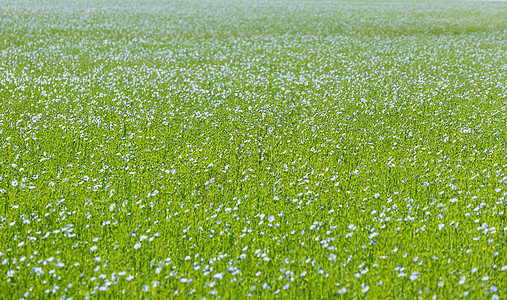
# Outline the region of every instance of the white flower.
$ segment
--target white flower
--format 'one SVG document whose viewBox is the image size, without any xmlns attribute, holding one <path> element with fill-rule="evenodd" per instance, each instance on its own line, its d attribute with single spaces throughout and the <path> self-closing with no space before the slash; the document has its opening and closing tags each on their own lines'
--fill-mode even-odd
<svg viewBox="0 0 507 300">
<path fill-rule="evenodd" d="M 362 293 L 366 293 L 369 289 L 369 286 L 364 286 L 366 287 L 362 288 Z"/>
<path fill-rule="evenodd" d="M 462 276 L 464 277 L 461 277 L 459 281 L 459 285 L 463 285 L 465 283 L 466 277 L 467 276 Z"/>
<path fill-rule="evenodd" d="M 212 277 L 215 279 L 222 279 L 223 277 L 223 273 L 217 273 Z"/>
<path fill-rule="evenodd" d="M 136 250 L 140 248 L 141 247 L 141 243 L 137 243 L 134 245 L 134 249 L 136 249 Z"/>
<path fill-rule="evenodd" d="M 97 250 L 97 246 L 95 245 L 91 247 L 90 250 L 91 252 L 92 250 L 92 252 Z"/>
<path fill-rule="evenodd" d="M 334 261 L 336 259 L 336 255 L 332 253 L 329 255 L 329 260 L 332 261 Z"/>
<path fill-rule="evenodd" d="M 18 181 L 17 180 L 13 180 L 11 183 L 13 187 L 19 186 L 18 185 Z"/>
<path fill-rule="evenodd" d="M 7 272 L 7 276 L 9 277 L 13 277 L 15 273 L 15 270 L 10 270 L 8 271 Z"/>
<path fill-rule="evenodd" d="M 271 222 L 273 222 L 275 219 L 273 215 L 269 215 L 268 217 L 268 221 Z"/>
<path fill-rule="evenodd" d="M 44 274 L 44 270 L 43 272 L 42 268 L 38 267 L 32 267 L 32 269 L 30 269 L 38 275 L 42 275 Z"/>
</svg>

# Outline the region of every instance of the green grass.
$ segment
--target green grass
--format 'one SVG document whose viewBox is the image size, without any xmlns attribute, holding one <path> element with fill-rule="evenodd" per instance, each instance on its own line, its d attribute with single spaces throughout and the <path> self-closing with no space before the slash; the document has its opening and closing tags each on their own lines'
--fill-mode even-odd
<svg viewBox="0 0 507 300">
<path fill-rule="evenodd" d="M 502 2 L 448 1 L 120 1 L 6 1 L 0 4 L 0 299 L 65 298 L 210 298 L 241 299 L 248 296 L 287 299 L 299 298 L 442 299 L 501 299 L 507 297 L 506 215 L 507 161 L 507 4 Z"/>
</svg>

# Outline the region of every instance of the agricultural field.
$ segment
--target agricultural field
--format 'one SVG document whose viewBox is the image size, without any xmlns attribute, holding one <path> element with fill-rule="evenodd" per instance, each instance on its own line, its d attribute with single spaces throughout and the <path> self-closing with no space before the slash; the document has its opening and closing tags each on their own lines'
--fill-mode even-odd
<svg viewBox="0 0 507 300">
<path fill-rule="evenodd" d="M 0 13 L 0 299 L 171 299 L 242 299 L 247 297 L 274 299 L 507 299 L 507 1 L 257 1 L 71 0 L 33 1 L 1 0 Z"/>
</svg>

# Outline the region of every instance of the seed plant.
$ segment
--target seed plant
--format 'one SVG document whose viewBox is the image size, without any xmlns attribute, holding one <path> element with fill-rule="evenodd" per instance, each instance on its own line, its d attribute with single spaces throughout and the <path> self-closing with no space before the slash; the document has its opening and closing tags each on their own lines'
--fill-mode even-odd
<svg viewBox="0 0 507 300">
<path fill-rule="evenodd" d="M 47 0 L 33 1 L 1 0 L 0 9 L 0 299 L 172 299 L 243 299 L 248 297 L 274 299 L 507 299 L 507 3 L 499 1 L 281 1 Z"/>
</svg>

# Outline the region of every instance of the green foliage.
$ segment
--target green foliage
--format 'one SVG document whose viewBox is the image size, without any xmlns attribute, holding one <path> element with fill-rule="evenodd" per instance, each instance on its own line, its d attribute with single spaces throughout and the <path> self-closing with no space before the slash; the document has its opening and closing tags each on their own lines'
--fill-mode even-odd
<svg viewBox="0 0 507 300">
<path fill-rule="evenodd" d="M 506 298 L 507 268 L 506 246 L 507 122 L 507 5 L 498 2 L 424 1 L 103 1 L 8 1 L 0 4 L 0 299 L 88 297 L 162 299 L 174 297 L 243 299 L 247 296 L 269 298 L 396 298 Z"/>
</svg>

